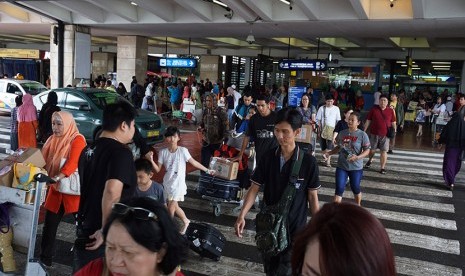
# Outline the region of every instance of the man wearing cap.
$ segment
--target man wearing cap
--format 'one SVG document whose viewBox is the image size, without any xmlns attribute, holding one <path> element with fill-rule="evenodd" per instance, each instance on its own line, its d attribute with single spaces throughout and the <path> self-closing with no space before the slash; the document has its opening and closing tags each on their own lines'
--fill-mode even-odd
<svg viewBox="0 0 465 276">
<path fill-rule="evenodd" d="M 334 105 L 334 99 L 333 95 L 328 93 L 325 97 L 325 104 L 318 109 L 316 117 L 316 122 L 320 129 L 320 143 L 323 154 L 328 152 L 332 150 L 334 146 L 332 140 L 332 134 L 337 122 L 341 119 L 340 108 Z M 331 167 L 330 161 L 330 157 L 326 158 L 328 159 L 324 159 L 325 164 L 327 167 Z M 326 132 L 331 134 L 329 136 L 325 135 Z"/>
</svg>

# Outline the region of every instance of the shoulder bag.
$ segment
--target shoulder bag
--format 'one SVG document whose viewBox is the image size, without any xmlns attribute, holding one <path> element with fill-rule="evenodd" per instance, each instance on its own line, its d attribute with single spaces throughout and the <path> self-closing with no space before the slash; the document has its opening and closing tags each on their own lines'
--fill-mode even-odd
<svg viewBox="0 0 465 276">
<path fill-rule="evenodd" d="M 291 203 L 293 202 L 297 189 L 295 185 L 297 181 L 304 153 L 303 155 L 298 147 L 298 157 L 294 162 L 289 182 L 280 200 L 277 204 L 268 206 L 267 207 L 263 200 L 261 210 L 256 216 L 256 234 L 255 238 L 258 250 L 268 256 L 275 256 L 285 250 L 290 244 L 290 239 L 288 223 L 288 215 Z"/>
<path fill-rule="evenodd" d="M 387 128 L 387 132 L 386 137 L 390 139 L 393 139 L 395 136 L 395 131 L 393 126 L 389 127 L 385 119 L 385 117 L 380 107 L 379 110 L 383 118 L 383 120 L 385 123 Z"/>
<path fill-rule="evenodd" d="M 326 140 L 333 140 L 333 133 L 335 128 L 328 125 L 326 121 L 327 121 L 326 114 L 326 108 L 324 105 L 323 110 L 323 120 L 325 123 L 321 132 L 321 138 L 322 138 Z"/>
<path fill-rule="evenodd" d="M 70 175 L 70 176 L 62 178 L 59 182 L 57 186 L 58 186 L 58 191 L 63 194 L 72 195 L 80 195 L 80 182 L 78 170 L 76 169 L 77 170 Z M 60 163 L 60 170 L 66 162 L 67 159 L 63 158 Z"/>
</svg>

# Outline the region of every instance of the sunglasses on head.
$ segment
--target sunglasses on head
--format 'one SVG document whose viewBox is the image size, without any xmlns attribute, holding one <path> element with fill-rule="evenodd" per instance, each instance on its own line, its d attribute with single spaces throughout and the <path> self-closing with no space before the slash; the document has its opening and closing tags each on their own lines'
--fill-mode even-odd
<svg viewBox="0 0 465 276">
<path fill-rule="evenodd" d="M 129 214 L 137 219 L 142 220 L 147 220 L 152 219 L 156 221 L 158 220 L 158 219 L 157 215 L 153 212 L 144 208 L 138 207 L 134 207 L 128 206 L 122 203 L 114 203 L 112 207 L 112 212 L 115 214 L 125 216 Z"/>
</svg>

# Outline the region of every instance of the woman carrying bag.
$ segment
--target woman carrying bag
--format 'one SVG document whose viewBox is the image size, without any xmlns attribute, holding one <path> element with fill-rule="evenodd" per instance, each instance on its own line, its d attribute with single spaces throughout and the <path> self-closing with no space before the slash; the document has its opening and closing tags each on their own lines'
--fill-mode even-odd
<svg viewBox="0 0 465 276">
<path fill-rule="evenodd" d="M 46 211 L 41 247 L 40 261 L 47 266 L 51 266 L 57 229 L 60 222 L 64 214 L 74 213 L 78 211 L 80 196 L 76 195 L 64 194 L 59 191 L 60 180 L 71 175 L 77 170 L 79 157 L 86 144 L 84 136 L 79 133 L 73 117 L 70 113 L 63 111 L 59 111 L 52 114 L 52 125 L 53 135 L 48 138 L 42 150 L 42 153 L 46 162 L 45 168 L 49 175 L 58 183 L 50 185 L 44 207 Z M 62 165 L 64 159 L 64 164 Z"/>
</svg>

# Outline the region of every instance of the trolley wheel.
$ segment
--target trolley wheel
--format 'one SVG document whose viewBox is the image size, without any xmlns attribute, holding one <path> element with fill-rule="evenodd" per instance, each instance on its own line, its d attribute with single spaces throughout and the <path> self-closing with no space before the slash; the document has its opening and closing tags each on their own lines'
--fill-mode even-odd
<svg viewBox="0 0 465 276">
<path fill-rule="evenodd" d="M 218 217 L 219 216 L 221 215 L 221 205 L 217 204 L 216 203 L 213 207 L 213 211 L 214 215 Z"/>
</svg>

